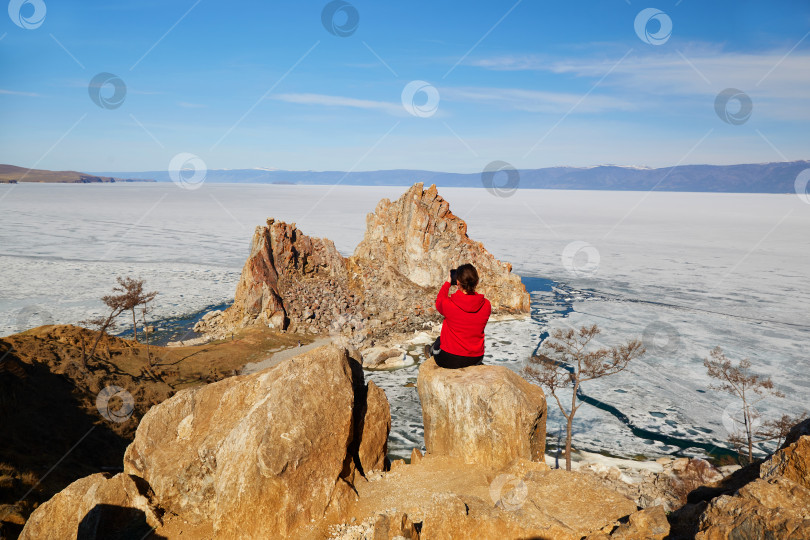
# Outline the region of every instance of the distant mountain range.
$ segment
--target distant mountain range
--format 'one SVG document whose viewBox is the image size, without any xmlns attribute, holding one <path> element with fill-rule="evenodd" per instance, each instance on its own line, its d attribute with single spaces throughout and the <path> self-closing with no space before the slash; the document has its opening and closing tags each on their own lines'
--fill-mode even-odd
<svg viewBox="0 0 810 540">
<path fill-rule="evenodd" d="M 731 165 L 687 165 L 663 168 L 651 168 L 608 165 L 582 168 L 572 167 L 557 167 L 519 170 L 519 187 L 532 189 L 673 191 L 690 192 L 787 193 L 793 193 L 796 176 L 802 171 L 810 167 L 810 161 Z M 416 182 L 434 183 L 439 187 L 483 187 L 482 173 L 465 174 L 403 169 L 360 172 L 324 171 L 291 171 L 267 169 L 217 169 L 207 171 L 206 182 L 217 183 L 259 183 L 313 185 L 334 185 L 409 186 Z M 97 174 L 133 178 L 151 179 L 161 182 L 171 181 L 168 171 L 148 171 L 144 172 L 106 172 Z M 506 174 L 502 173 L 494 177 L 495 186 L 506 184 Z"/>
<path fill-rule="evenodd" d="M 32 169 L 4 164 L 0 164 L 0 184 L 5 183 L 98 183 L 129 182 L 154 182 L 154 179 L 139 176 L 138 178 L 124 178 L 119 175 L 111 176 L 99 176 L 91 174 L 73 171 L 55 171 Z"/>
<path fill-rule="evenodd" d="M 804 161 L 732 165 L 687 165 L 663 168 L 653 168 L 606 165 L 590 167 L 557 167 L 519 170 L 508 180 L 505 172 L 489 178 L 496 186 L 505 186 L 509 182 L 513 188 L 516 180 L 520 188 L 537 189 L 659 191 L 747 193 L 794 193 L 795 179 L 801 171 L 810 168 L 810 161 Z M 330 171 L 289 171 L 259 168 L 261 169 L 215 169 L 207 171 L 206 181 L 212 183 L 259 183 L 305 185 L 330 185 L 409 186 L 416 182 L 435 184 L 439 187 L 485 187 L 481 173 L 453 173 L 403 169 L 356 172 Z M 0 164 L 0 183 L 29 182 L 66 183 L 133 182 L 172 182 L 169 171 L 117 172 L 86 173 L 71 171 L 47 171 Z"/>
</svg>

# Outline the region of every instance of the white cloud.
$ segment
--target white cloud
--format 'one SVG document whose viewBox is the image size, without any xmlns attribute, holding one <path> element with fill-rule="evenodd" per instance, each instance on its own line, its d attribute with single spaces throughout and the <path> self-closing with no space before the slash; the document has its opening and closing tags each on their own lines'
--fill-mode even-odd
<svg viewBox="0 0 810 540">
<path fill-rule="evenodd" d="M 323 106 L 330 107 L 345 107 L 381 111 L 396 116 L 402 116 L 407 114 L 400 103 L 392 103 L 380 101 L 360 99 L 340 96 L 333 96 L 321 94 L 307 93 L 290 93 L 271 96 L 271 99 L 292 103 Z"/>
<path fill-rule="evenodd" d="M 197 109 L 202 108 L 207 108 L 208 106 L 203 104 L 199 104 L 187 102 L 182 102 L 182 101 L 178 103 L 179 106 L 185 108 Z"/>
<path fill-rule="evenodd" d="M 441 88 L 442 98 L 451 101 L 487 103 L 510 109 L 531 112 L 558 114 L 575 108 L 578 113 L 590 113 L 610 111 L 626 111 L 638 109 L 638 105 L 631 101 L 609 96 L 592 94 L 584 98 L 583 94 L 504 88 L 487 88 L 468 87 L 464 88 Z"/>
<path fill-rule="evenodd" d="M 655 104 L 667 106 L 666 98 L 688 98 L 711 99 L 726 88 L 737 88 L 750 95 L 754 101 L 755 111 L 773 119 L 790 120 L 810 118 L 810 94 L 806 91 L 810 84 L 810 52 L 785 50 L 756 53 L 724 52 L 706 45 L 693 45 L 680 50 L 631 52 L 623 61 L 619 62 L 622 54 L 618 52 L 614 58 L 592 57 L 557 59 L 536 55 L 508 55 L 474 60 L 471 64 L 488 70 L 509 71 L 537 71 L 599 80 L 610 70 L 599 89 L 635 102 L 635 96 L 643 95 L 645 107 Z"/>
<path fill-rule="evenodd" d="M 0 95 L 13 95 L 31 97 L 41 97 L 41 95 L 36 93 L 28 92 L 14 91 L 12 90 L 0 89 Z"/>
</svg>

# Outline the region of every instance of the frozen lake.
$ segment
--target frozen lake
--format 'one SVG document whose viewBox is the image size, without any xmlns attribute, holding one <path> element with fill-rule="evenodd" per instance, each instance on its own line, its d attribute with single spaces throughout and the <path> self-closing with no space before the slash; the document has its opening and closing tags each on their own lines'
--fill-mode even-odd
<svg viewBox="0 0 810 540">
<path fill-rule="evenodd" d="M 550 327 L 598 323 L 605 345 L 644 336 L 649 353 L 620 375 L 587 383 L 585 393 L 613 409 L 585 404 L 577 414 L 575 442 L 581 447 L 623 454 L 703 453 L 707 448 L 686 449 L 665 442 L 668 437 L 724 446 L 727 433 L 722 417 L 736 406 L 731 396 L 712 394 L 702 361 L 713 347 L 721 346 L 733 360 L 749 356 L 757 372 L 770 375 L 787 397 L 763 401 L 756 406 L 767 417 L 810 409 L 810 364 L 806 346 L 810 341 L 810 207 L 794 195 L 709 194 L 522 190 L 502 199 L 480 189 L 440 189 L 454 213 L 467 220 L 469 233 L 523 277 L 546 278 L 533 295 L 533 319 L 489 325 L 487 361 L 520 369 Z M 296 223 L 305 234 L 330 237 L 342 253 L 349 255 L 365 231 L 365 217 L 382 197 L 397 198 L 406 188 L 206 184 L 194 191 L 170 184 L 54 185 L 0 185 L 0 336 L 47 322 L 72 323 L 100 314 L 100 297 L 111 289 L 117 274 L 144 277 L 148 289 L 160 291 L 154 315 L 159 318 L 182 317 L 232 299 L 254 228 L 270 217 Z M 416 376 L 417 366 L 396 372 L 370 375 L 386 388 L 395 415 L 392 449 L 398 453 L 421 444 L 421 420 L 415 388 L 403 386 Z M 558 430 L 561 417 L 550 400 L 549 435 Z M 645 439 L 645 430 L 663 437 Z"/>
</svg>

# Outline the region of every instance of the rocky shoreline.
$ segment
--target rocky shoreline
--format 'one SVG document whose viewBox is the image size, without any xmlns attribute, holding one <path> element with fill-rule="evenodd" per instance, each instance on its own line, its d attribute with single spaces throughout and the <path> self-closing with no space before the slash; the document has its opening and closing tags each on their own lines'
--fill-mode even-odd
<svg viewBox="0 0 810 540">
<path fill-rule="evenodd" d="M 372 382 L 365 382 L 360 364 L 344 349 L 326 345 L 291 358 L 265 370 L 182 391 L 148 410 L 124 456 L 124 473 L 113 476 L 101 473 L 78 480 L 34 511 L 19 538 L 76 538 L 91 529 L 97 537 L 212 538 L 253 538 L 262 537 L 362 539 L 381 538 L 543 538 L 604 540 L 610 538 L 698 538 L 702 540 L 750 537 L 808 538 L 810 534 L 810 420 L 796 426 L 775 455 L 726 476 L 696 460 L 658 460 L 634 487 L 619 469 L 567 471 L 549 469 L 543 458 L 546 404 L 543 393 L 510 371 L 496 366 L 475 366 L 461 370 L 441 370 L 430 361 L 421 366 L 419 386 L 428 433 L 426 455 L 414 448 L 409 462 L 385 460 L 391 412 L 385 393 Z M 495 402 L 479 398 L 498 386 L 501 398 Z M 516 413 L 526 421 L 511 422 Z"/>
</svg>

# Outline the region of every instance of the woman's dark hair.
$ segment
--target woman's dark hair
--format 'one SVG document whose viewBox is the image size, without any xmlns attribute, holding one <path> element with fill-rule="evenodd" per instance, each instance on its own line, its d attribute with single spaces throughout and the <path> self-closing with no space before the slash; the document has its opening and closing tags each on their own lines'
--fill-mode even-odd
<svg viewBox="0 0 810 540">
<path fill-rule="evenodd" d="M 479 281 L 479 277 L 474 265 L 467 263 L 469 264 L 464 264 L 458 267 L 457 272 L 457 282 L 460 288 L 464 290 L 468 294 L 473 294 Z"/>
</svg>

